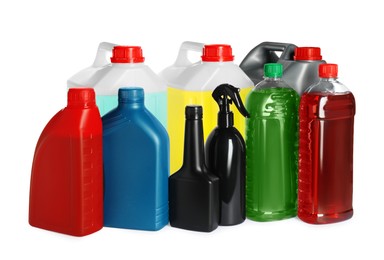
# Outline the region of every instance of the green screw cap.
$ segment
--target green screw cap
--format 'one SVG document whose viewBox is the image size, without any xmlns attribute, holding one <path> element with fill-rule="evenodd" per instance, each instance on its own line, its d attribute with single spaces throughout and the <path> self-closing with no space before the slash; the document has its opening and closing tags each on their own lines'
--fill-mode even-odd
<svg viewBox="0 0 384 260">
<path fill-rule="evenodd" d="M 282 77 L 283 73 L 283 68 L 282 64 L 276 63 L 266 63 L 264 66 L 264 76 L 267 77 L 271 78 Z"/>
</svg>

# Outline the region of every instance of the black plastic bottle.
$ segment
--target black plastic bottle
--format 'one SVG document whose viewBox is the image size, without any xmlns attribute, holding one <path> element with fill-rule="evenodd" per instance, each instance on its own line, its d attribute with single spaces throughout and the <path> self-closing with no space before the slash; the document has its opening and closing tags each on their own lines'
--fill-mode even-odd
<svg viewBox="0 0 384 260">
<path fill-rule="evenodd" d="M 169 207 L 170 213 L 169 218 L 171 226 L 184 229 L 196 231 L 211 232 L 217 228 L 219 220 L 219 178 L 208 171 L 205 163 L 202 118 L 202 106 L 186 106 L 185 113 L 186 118 L 185 127 L 184 156 L 183 165 L 179 170 L 169 177 Z"/>
<path fill-rule="evenodd" d="M 219 105 L 218 120 L 218 125 L 210 134 L 206 142 L 205 150 L 207 167 L 214 174 L 220 178 L 220 217 L 219 224 L 225 226 L 240 224 L 245 220 L 245 188 L 246 162 L 245 143 L 243 138 L 239 131 L 233 125 L 233 113 L 230 109 L 230 104 L 234 103 L 243 116 L 250 117 L 242 102 L 239 93 L 240 89 L 228 84 L 222 84 L 213 91 L 212 96 Z"/>
</svg>

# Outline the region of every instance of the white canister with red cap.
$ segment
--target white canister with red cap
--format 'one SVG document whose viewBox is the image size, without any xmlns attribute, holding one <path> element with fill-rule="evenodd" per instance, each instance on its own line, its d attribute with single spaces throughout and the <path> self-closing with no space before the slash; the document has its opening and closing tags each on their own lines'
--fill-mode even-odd
<svg viewBox="0 0 384 260">
<path fill-rule="evenodd" d="M 109 43 L 100 43 L 94 64 L 90 67 L 83 70 L 71 77 L 68 81 L 68 87 L 82 87 L 86 86 L 94 88 L 96 95 L 96 102 L 102 116 L 118 106 L 118 89 L 122 87 L 143 87 L 145 94 L 145 105 L 150 112 L 155 115 L 165 128 L 167 125 L 167 90 L 165 82 L 149 67 L 144 62 L 144 57 L 140 46 L 120 46 Z M 106 59 L 108 54 L 111 55 L 110 62 Z"/>
</svg>

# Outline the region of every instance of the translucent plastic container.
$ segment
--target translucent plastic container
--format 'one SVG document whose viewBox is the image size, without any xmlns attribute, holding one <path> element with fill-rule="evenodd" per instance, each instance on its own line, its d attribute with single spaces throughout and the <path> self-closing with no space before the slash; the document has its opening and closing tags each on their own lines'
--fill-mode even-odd
<svg viewBox="0 0 384 260">
<path fill-rule="evenodd" d="M 249 219 L 260 221 L 266 221 L 279 220 L 296 216 L 297 210 L 297 184 L 298 150 L 298 113 L 299 97 L 296 91 L 282 80 L 283 65 L 276 63 L 266 63 L 265 68 L 265 79 L 255 86 L 247 97 L 246 108 L 250 115 L 246 125 L 246 152 L 247 156 L 246 165 L 246 214 Z"/>
<path fill-rule="evenodd" d="M 146 96 L 145 102 L 146 108 L 157 117 L 165 128 L 167 125 L 167 90 L 165 82 L 157 75 L 144 63 L 144 59 L 141 47 L 137 46 L 119 46 L 108 43 L 101 43 L 94 63 L 92 66 L 83 70 L 71 77 L 68 81 L 68 87 L 81 86 L 86 86 L 94 88 L 96 93 L 96 101 L 102 116 L 114 108 L 118 106 L 117 96 L 119 87 L 139 86 L 143 88 Z M 107 53 L 112 53 L 110 64 L 106 59 Z"/>
<path fill-rule="evenodd" d="M 323 64 L 319 66 L 320 80 L 305 91 L 301 99 L 300 106 L 299 173 L 298 200 L 298 217 L 305 222 L 313 224 L 322 224 L 338 222 L 351 218 L 353 214 L 352 200 L 353 186 L 353 144 L 355 101 L 353 94 L 342 84 L 337 80 L 338 68 L 336 64 Z"/>
</svg>

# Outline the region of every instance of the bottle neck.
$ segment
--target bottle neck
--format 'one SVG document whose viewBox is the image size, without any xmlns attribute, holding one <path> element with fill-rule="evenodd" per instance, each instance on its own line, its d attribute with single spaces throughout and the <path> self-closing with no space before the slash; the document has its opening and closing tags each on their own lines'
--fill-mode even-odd
<svg viewBox="0 0 384 260">
<path fill-rule="evenodd" d="M 199 172 L 203 171 L 204 167 L 204 149 L 203 132 L 202 119 L 186 119 L 185 128 L 184 152 L 183 167 L 188 170 L 193 170 Z"/>
<path fill-rule="evenodd" d="M 278 88 L 291 88 L 292 90 L 292 87 L 287 84 L 281 77 L 265 77 L 263 81 L 259 82 L 256 86 L 256 89 L 261 89 Z"/>
<path fill-rule="evenodd" d="M 217 121 L 218 127 L 223 128 L 228 128 L 233 126 L 234 122 L 233 116 L 233 112 L 228 109 L 230 108 L 221 108 L 219 112 L 218 113 L 218 119 Z"/>
<path fill-rule="evenodd" d="M 75 109 L 91 109 L 96 107 L 96 103 L 94 102 L 88 102 L 86 103 L 68 103 L 67 106 L 68 108 Z"/>
<path fill-rule="evenodd" d="M 143 63 L 145 62 L 140 62 L 142 63 L 111 63 L 113 67 L 120 68 L 131 68 L 142 67 L 147 66 Z"/>
<path fill-rule="evenodd" d="M 118 105 L 118 106 L 122 108 L 137 109 L 142 109 L 146 106 L 144 106 L 144 102 L 139 101 L 133 102 L 122 102 L 120 101 Z"/>
<path fill-rule="evenodd" d="M 232 65 L 235 63 L 232 61 L 202 61 L 202 64 L 205 64 L 209 66 L 214 66 L 221 65 L 223 66 L 228 65 Z"/>
<path fill-rule="evenodd" d="M 320 78 L 320 81 L 325 82 L 337 82 L 337 78 L 335 77 L 331 78 Z"/>
<path fill-rule="evenodd" d="M 264 76 L 264 81 L 270 82 L 274 81 L 272 82 L 280 82 L 282 81 L 282 77 L 268 77 Z"/>
</svg>

